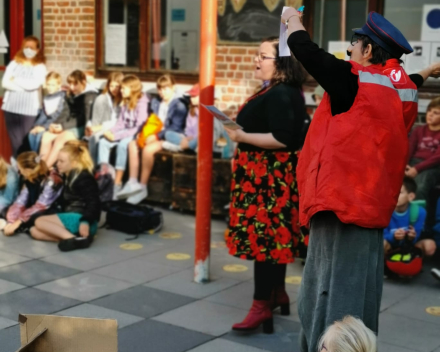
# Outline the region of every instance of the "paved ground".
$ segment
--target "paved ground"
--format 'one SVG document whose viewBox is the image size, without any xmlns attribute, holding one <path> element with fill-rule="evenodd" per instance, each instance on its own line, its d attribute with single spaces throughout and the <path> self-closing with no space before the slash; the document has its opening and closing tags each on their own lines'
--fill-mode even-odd
<svg viewBox="0 0 440 352">
<path fill-rule="evenodd" d="M 213 221 L 211 271 L 213 278 L 211 283 L 203 285 L 193 283 L 194 216 L 164 211 L 165 227 L 160 234 L 144 236 L 134 241 L 126 242 L 127 235 L 101 229 L 93 246 L 87 250 L 61 254 L 54 244 L 31 241 L 25 234 L 10 238 L 0 237 L 0 352 L 14 352 L 19 346 L 18 313 L 45 314 L 117 319 L 119 324 L 119 352 L 141 352 L 149 351 L 172 352 L 188 351 L 197 352 L 257 352 L 261 351 L 298 352 L 297 337 L 300 326 L 296 311 L 297 283 L 303 269 L 299 262 L 288 266 L 288 289 L 292 302 L 292 315 L 288 317 L 275 316 L 275 335 L 264 335 L 259 331 L 249 334 L 238 334 L 230 330 L 231 325 L 244 317 L 251 302 L 253 285 L 251 263 L 230 257 L 224 248 L 223 235 L 225 224 L 221 221 Z M 392 352 L 440 352 L 440 317 L 425 313 L 426 307 L 440 307 L 440 284 L 429 275 L 431 264 L 426 264 L 423 274 L 408 282 L 386 281 L 380 319 L 379 351 Z M 241 265 L 232 269 L 249 269 L 245 271 L 229 272 L 224 270 L 225 265 Z M 183 255 L 175 255 L 173 260 L 166 258 L 170 253 L 187 254 L 188 259 Z M 132 247 L 139 249 L 122 249 L 121 245 Z"/>
</svg>

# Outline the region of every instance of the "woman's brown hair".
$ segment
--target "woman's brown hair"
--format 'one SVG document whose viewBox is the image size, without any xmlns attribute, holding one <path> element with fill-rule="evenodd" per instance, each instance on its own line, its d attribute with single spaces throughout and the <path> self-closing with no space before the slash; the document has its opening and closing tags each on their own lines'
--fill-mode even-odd
<svg viewBox="0 0 440 352">
<path fill-rule="evenodd" d="M 7 181 L 8 165 L 4 159 L 0 156 L 0 189 L 4 189 L 6 186 Z"/>
<path fill-rule="evenodd" d="M 123 104 L 128 106 L 129 110 L 131 110 L 135 109 L 138 102 L 141 98 L 143 94 L 142 91 L 142 84 L 140 80 L 137 76 L 133 75 L 128 75 L 124 77 L 124 78 L 121 85 L 129 87 L 131 91 L 131 95 L 127 98 L 123 98 Z"/>
<path fill-rule="evenodd" d="M 106 85 L 103 91 L 103 95 L 109 93 L 111 96 L 114 105 L 118 105 L 121 103 L 122 99 L 122 95 L 120 89 L 117 96 L 112 96 L 109 92 L 111 83 L 114 82 L 118 83 L 121 87 L 124 76 L 125 75 L 121 72 L 111 72 L 108 77 Z"/>
<path fill-rule="evenodd" d="M 19 168 L 25 169 L 32 170 L 32 174 L 28 175 L 27 180 L 32 183 L 39 182 L 43 181 L 49 174 L 49 169 L 46 164 L 37 153 L 33 152 L 24 152 L 17 157 L 17 164 L 21 167 Z"/>
<path fill-rule="evenodd" d="M 38 38 L 34 36 L 28 36 L 24 38 L 20 49 L 14 57 L 14 61 L 18 63 L 22 64 L 29 61 L 34 65 L 35 65 L 47 62 L 45 57 L 44 52 L 41 48 L 40 42 Z M 31 42 L 30 41 L 35 43 L 38 50 L 38 51 L 35 57 L 31 59 L 27 59 L 23 51 L 27 42 Z"/>
<path fill-rule="evenodd" d="M 60 151 L 65 153 L 69 155 L 70 160 L 75 163 L 76 163 L 77 167 L 76 166 L 77 173 L 85 170 L 93 174 L 94 164 L 91 157 L 88 148 L 88 146 L 85 142 L 77 140 L 67 142 L 64 146 Z"/>
<path fill-rule="evenodd" d="M 276 60 L 274 60 L 275 66 L 275 70 L 274 74 L 270 83 L 272 87 L 273 86 L 282 83 L 290 84 L 299 87 L 305 82 L 306 76 L 306 72 L 302 65 L 292 54 L 289 56 L 284 57 L 280 57 L 279 52 L 279 37 L 270 37 L 262 40 L 262 44 L 266 42 L 271 43 L 273 47 Z"/>
</svg>

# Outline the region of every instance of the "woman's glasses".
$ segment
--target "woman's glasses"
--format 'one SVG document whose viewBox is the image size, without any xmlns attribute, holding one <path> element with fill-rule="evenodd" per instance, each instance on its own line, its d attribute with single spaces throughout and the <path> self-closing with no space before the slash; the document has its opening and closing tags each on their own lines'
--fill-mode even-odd
<svg viewBox="0 0 440 352">
<path fill-rule="evenodd" d="M 274 57 L 270 57 L 260 54 L 261 53 L 256 53 L 255 55 L 255 59 L 259 61 L 260 62 L 261 62 L 265 60 L 272 59 L 270 60 L 274 60 L 278 59 Z"/>
</svg>

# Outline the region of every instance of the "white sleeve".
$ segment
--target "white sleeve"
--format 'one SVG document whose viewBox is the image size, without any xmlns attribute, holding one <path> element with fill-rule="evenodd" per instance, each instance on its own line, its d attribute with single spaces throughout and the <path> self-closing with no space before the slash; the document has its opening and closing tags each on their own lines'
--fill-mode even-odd
<svg viewBox="0 0 440 352">
<path fill-rule="evenodd" d="M 14 68 L 16 65 L 15 61 L 11 61 L 6 68 L 4 75 L 3 74 L 2 85 L 3 89 L 11 91 L 24 91 L 24 89 L 20 87 L 20 86 L 16 84 L 15 79 L 11 81 L 12 76 L 12 72 Z"/>
<path fill-rule="evenodd" d="M 35 75 L 33 79 L 14 78 L 14 82 L 23 89 L 27 91 L 32 91 L 37 90 L 41 88 L 45 82 L 47 71 L 46 66 L 43 64 L 39 64 L 34 67 L 35 73 Z"/>
</svg>

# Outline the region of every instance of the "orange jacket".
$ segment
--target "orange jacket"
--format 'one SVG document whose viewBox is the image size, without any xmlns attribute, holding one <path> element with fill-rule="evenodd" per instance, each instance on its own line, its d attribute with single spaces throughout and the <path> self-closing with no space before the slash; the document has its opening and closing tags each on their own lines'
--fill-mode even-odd
<svg viewBox="0 0 440 352">
<path fill-rule="evenodd" d="M 359 89 L 353 105 L 350 110 L 344 113 L 332 116 L 329 95 L 326 93 L 312 120 L 303 149 L 300 154 L 297 170 L 297 177 L 300 196 L 300 221 L 302 226 L 308 226 L 310 220 L 314 214 L 320 211 L 333 211 L 342 222 L 368 228 L 385 228 L 389 224 L 392 213 L 395 208 L 402 183 L 408 152 L 408 133 L 417 115 L 417 88 L 396 59 L 387 61 L 386 66 L 376 65 L 364 67 L 352 61 L 352 73 L 358 75 Z"/>
</svg>

